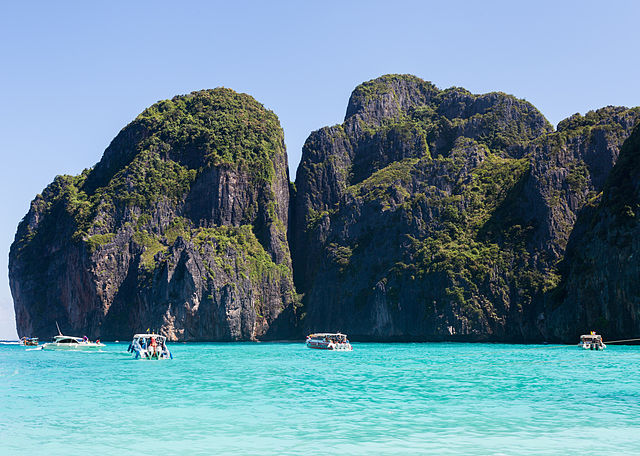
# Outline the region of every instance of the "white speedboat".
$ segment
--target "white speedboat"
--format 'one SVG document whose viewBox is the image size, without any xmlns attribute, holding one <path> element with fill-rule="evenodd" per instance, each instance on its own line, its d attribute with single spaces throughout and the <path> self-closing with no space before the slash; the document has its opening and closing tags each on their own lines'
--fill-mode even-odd
<svg viewBox="0 0 640 456">
<path fill-rule="evenodd" d="M 604 350 L 606 347 L 602 339 L 602 336 L 595 333 L 595 331 L 591 331 L 589 335 L 581 335 L 580 340 L 579 346 L 587 350 Z"/>
<path fill-rule="evenodd" d="M 42 345 L 42 350 L 98 350 L 101 348 L 106 346 L 103 344 L 98 340 L 94 342 L 89 341 L 86 337 L 83 338 L 71 336 L 66 336 L 61 334 L 54 337 L 53 342 L 46 343 Z"/>
<path fill-rule="evenodd" d="M 145 334 L 135 334 L 132 341 L 128 347 L 128 351 L 135 354 L 135 359 L 172 359 L 173 357 L 166 345 L 166 337 L 158 334 L 147 333 Z"/>
<path fill-rule="evenodd" d="M 82 337 L 66 336 L 61 333 L 59 326 L 56 321 L 56 326 L 59 334 L 53 338 L 53 342 L 43 344 L 40 349 L 49 350 L 98 350 L 103 347 L 106 345 L 102 344 L 99 339 L 92 343 L 86 336 Z"/>
<path fill-rule="evenodd" d="M 349 351 L 353 349 L 346 335 L 339 333 L 315 333 L 307 336 L 306 341 L 306 346 L 313 349 L 330 350 L 338 350 Z"/>
</svg>

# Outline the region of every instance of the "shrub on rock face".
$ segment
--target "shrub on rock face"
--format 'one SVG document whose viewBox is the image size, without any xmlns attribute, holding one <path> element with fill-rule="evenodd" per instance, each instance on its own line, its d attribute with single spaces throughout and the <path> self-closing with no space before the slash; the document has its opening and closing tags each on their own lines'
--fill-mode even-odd
<svg viewBox="0 0 640 456">
<path fill-rule="evenodd" d="M 104 338 L 126 338 L 134 331 L 153 327 L 178 340 L 240 340 L 285 336 L 292 315 L 295 295 L 286 232 L 288 220 L 288 172 L 282 132 L 277 117 L 249 96 L 226 89 L 214 89 L 162 101 L 145 110 L 114 139 L 99 163 L 79 176 L 59 176 L 33 202 L 30 210 L 20 225 L 10 254 L 10 275 L 19 333 L 48 337 L 55 329 L 56 320 L 67 330 Z"/>
</svg>

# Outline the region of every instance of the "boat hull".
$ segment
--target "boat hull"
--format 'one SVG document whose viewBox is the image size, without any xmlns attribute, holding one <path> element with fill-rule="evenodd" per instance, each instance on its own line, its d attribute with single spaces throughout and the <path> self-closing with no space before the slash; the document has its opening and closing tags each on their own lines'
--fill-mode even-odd
<svg viewBox="0 0 640 456">
<path fill-rule="evenodd" d="M 134 347 L 133 352 L 135 356 L 135 359 L 150 360 L 155 360 L 172 359 L 172 356 L 168 350 L 164 351 L 158 351 L 154 354 L 153 354 L 145 349 L 135 349 Z"/>
<path fill-rule="evenodd" d="M 313 340 L 306 343 L 307 347 L 312 349 L 332 351 L 352 351 L 352 346 L 349 344 L 338 344 L 328 343 L 320 341 L 313 341 Z"/>
<path fill-rule="evenodd" d="M 43 350 L 71 351 L 86 351 L 99 350 L 105 346 L 105 344 L 97 344 L 93 343 L 83 344 L 65 344 L 45 343 L 42 347 Z"/>
</svg>

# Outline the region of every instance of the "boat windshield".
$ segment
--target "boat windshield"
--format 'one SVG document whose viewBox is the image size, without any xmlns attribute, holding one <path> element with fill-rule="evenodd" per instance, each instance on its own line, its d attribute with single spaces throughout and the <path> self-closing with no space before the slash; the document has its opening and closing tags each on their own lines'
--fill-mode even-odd
<svg viewBox="0 0 640 456">
<path fill-rule="evenodd" d="M 68 338 L 56 338 L 55 342 L 61 344 L 76 344 L 80 342 L 74 338 L 70 338 L 66 337 Z"/>
</svg>

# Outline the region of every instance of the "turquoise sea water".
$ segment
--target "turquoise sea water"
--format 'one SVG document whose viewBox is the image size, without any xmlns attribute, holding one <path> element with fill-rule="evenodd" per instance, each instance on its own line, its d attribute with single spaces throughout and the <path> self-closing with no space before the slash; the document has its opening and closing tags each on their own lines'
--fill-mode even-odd
<svg viewBox="0 0 640 456">
<path fill-rule="evenodd" d="M 0 455 L 76 454 L 80 455 L 199 454 L 268 455 L 329 453 L 351 455 L 411 454 L 518 455 L 640 455 L 640 347 L 609 346 L 606 351 L 585 351 L 573 346 L 527 346 L 435 343 L 413 344 L 354 344 L 354 352 L 329 352 L 310 350 L 300 343 L 170 344 L 175 360 L 137 362 L 126 351 L 128 343 L 110 344 L 100 353 L 29 351 L 20 346 L 0 345 Z"/>
</svg>

